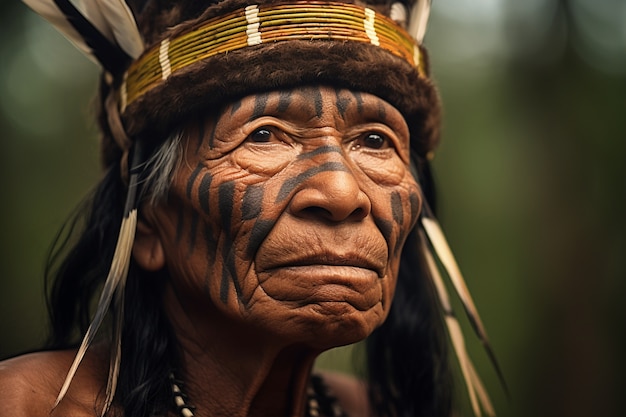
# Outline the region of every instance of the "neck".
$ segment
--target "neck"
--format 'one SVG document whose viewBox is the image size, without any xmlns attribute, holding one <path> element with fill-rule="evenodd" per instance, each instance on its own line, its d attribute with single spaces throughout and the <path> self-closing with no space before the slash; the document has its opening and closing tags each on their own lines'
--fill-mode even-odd
<svg viewBox="0 0 626 417">
<path fill-rule="evenodd" d="M 168 293 L 168 312 L 177 336 L 181 352 L 181 369 L 176 370 L 176 377 L 184 381 L 184 391 L 188 397 L 187 403 L 195 407 L 194 417 L 225 416 L 241 417 L 264 416 L 304 416 L 307 400 L 306 392 L 313 363 L 319 352 L 305 347 L 282 342 L 243 325 L 226 319 L 215 312 L 207 312 L 205 307 L 201 319 L 198 314 L 176 302 L 173 293 Z M 217 317 L 221 319 L 207 322 L 206 317 Z"/>
</svg>

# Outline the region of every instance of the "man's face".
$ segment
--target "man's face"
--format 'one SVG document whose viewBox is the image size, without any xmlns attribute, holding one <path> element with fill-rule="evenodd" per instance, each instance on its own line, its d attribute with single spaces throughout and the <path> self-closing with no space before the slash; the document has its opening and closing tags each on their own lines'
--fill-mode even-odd
<svg viewBox="0 0 626 417">
<path fill-rule="evenodd" d="M 310 87 L 249 96 L 228 106 L 216 117 L 190 124 L 183 148 L 183 161 L 175 174 L 167 205 L 158 207 L 151 216 L 159 237 L 175 290 L 195 314 L 206 314 L 206 320 L 223 320 L 261 329 L 266 333 L 293 343 L 305 343 L 321 348 L 355 342 L 365 337 L 381 324 L 388 313 L 396 282 L 401 251 L 405 238 L 417 219 L 421 204 L 419 188 L 409 171 L 409 132 L 403 117 L 393 106 L 373 95 L 329 88 Z"/>
</svg>

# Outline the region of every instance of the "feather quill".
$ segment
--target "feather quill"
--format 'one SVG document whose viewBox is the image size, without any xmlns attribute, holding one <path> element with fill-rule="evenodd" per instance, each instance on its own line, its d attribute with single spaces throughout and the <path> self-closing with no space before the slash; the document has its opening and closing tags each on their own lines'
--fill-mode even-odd
<svg viewBox="0 0 626 417">
<path fill-rule="evenodd" d="M 489 417 L 494 417 L 495 413 L 488 395 L 480 379 L 475 370 L 472 362 L 467 352 L 462 331 L 451 305 L 449 296 L 438 268 L 432 254 L 427 246 L 426 239 L 423 232 L 420 231 L 421 244 L 423 253 L 443 311 L 446 325 L 467 389 L 473 412 L 476 417 L 481 417 L 481 407 Z"/>
<path fill-rule="evenodd" d="M 416 4 L 412 7 L 408 31 L 420 45 L 421 44 L 426 32 L 431 6 L 431 0 L 417 0 Z"/>
<path fill-rule="evenodd" d="M 121 362 L 121 349 L 123 325 L 124 313 L 124 303 L 125 285 L 120 285 L 115 296 L 115 305 L 116 309 L 115 316 L 115 325 L 113 329 L 113 336 L 111 346 L 109 369 L 106 391 L 105 401 L 101 415 L 101 417 L 104 417 L 112 403 L 116 391 Z M 136 218 L 137 211 L 133 210 L 129 215 Z"/>
<path fill-rule="evenodd" d="M 110 270 L 108 274 L 92 321 L 84 337 L 71 366 L 53 407 L 55 409 L 65 396 L 68 390 L 77 370 L 103 321 L 109 309 L 113 296 L 120 287 L 124 287 L 130 263 L 131 253 L 135 233 L 137 218 L 137 212 L 136 209 L 129 212 L 122 222 Z M 107 400 L 109 400 L 109 389 L 110 381 L 107 388 Z M 113 352 L 118 346 L 112 346 Z M 110 372 L 109 380 L 113 377 Z M 121 319 L 119 313 L 117 319 Z M 117 368 L 119 371 L 119 362 Z M 120 305 L 123 305 L 123 300 Z"/>
<path fill-rule="evenodd" d="M 93 318 L 80 346 L 53 407 L 55 409 L 65 396 L 79 366 L 103 321 L 115 295 L 115 321 L 113 338 L 111 348 L 111 357 L 106 392 L 105 405 L 102 413 L 103 417 L 110 405 L 115 394 L 121 361 L 121 337 L 123 321 L 124 292 L 127 279 L 137 222 L 137 200 L 139 185 L 139 180 L 143 167 L 143 160 L 144 156 L 140 142 L 135 142 L 128 188 L 124 210 L 124 217 L 122 221 L 119 234 L 110 269 L 108 274 Z"/>
<path fill-rule="evenodd" d="M 482 321 L 453 254 L 448 244 L 444 234 L 439 224 L 434 217 L 426 202 L 424 205 L 424 210 L 421 220 L 422 226 L 434 250 L 445 269 L 462 303 L 471 324 L 475 332 L 479 338 L 497 374 L 504 391 L 508 394 L 508 388 L 502 372 L 492 348 Z"/>
</svg>

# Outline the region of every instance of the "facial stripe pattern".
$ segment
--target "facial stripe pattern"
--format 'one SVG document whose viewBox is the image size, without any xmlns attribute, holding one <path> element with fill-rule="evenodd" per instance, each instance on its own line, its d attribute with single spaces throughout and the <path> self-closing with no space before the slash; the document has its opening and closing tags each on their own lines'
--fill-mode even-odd
<svg viewBox="0 0 626 417">
<path fill-rule="evenodd" d="M 224 137 L 223 125 L 242 119 L 242 124 L 267 115 L 277 117 L 297 115 L 297 120 L 332 119 L 332 114 L 337 114 L 346 121 L 355 113 L 366 118 L 366 99 L 361 93 L 334 89 L 331 109 L 328 100 L 324 101 L 320 87 L 306 87 L 298 89 L 260 94 L 234 102 L 225 108 L 216 122 L 207 129 L 199 129 L 200 134 L 211 133 L 196 145 L 200 151 L 186 159 L 196 158 L 197 164 L 183 179 L 185 186 L 183 209 L 191 217 L 179 213 L 176 228 L 176 242 L 188 244 L 188 255 L 202 250 L 218 252 L 206 254 L 206 278 L 208 287 L 219 288 L 219 298 L 224 305 L 234 300 L 246 310 L 253 294 L 243 279 L 250 271 L 255 255 L 276 224 L 279 217 L 284 215 L 293 196 L 319 175 L 330 172 L 339 172 L 358 177 L 357 181 L 376 201 L 372 205 L 371 219 L 389 246 L 390 257 L 398 256 L 410 227 L 415 224 L 420 206 L 419 192 L 407 166 L 398 186 L 381 186 L 351 161 L 346 149 L 339 143 L 310 147 L 304 146 L 301 151 L 276 173 L 246 172 L 234 162 L 241 148 L 247 146 L 243 137 L 234 147 L 230 137 Z M 373 109 L 370 103 L 367 112 L 372 113 L 382 122 L 386 121 L 388 104 L 380 100 Z M 206 241 L 201 245 L 195 242 L 200 235 Z M 211 151 L 211 158 L 203 157 Z"/>
<path fill-rule="evenodd" d="M 342 149 L 338 146 L 326 145 L 327 146 L 323 146 L 319 147 L 312 151 L 299 155 L 298 158 L 300 160 L 312 158 L 316 156 L 321 154 L 334 152 L 340 154 L 342 153 Z"/>
<path fill-rule="evenodd" d="M 201 207 L 203 211 L 206 215 L 210 215 L 209 196 L 209 192 L 211 184 L 213 178 L 211 174 L 207 172 L 203 177 L 198 189 L 198 199 Z M 222 200 L 220 197 L 220 204 L 222 204 Z"/>
<path fill-rule="evenodd" d="M 234 244 L 231 233 L 231 220 L 234 209 L 234 197 L 235 183 L 232 181 L 220 184 L 218 193 L 219 197 L 219 211 L 222 222 L 224 241 L 224 247 L 222 252 L 223 260 L 223 264 L 220 294 L 220 298 L 224 304 L 227 302 L 228 296 L 229 282 L 232 280 L 238 297 L 241 298 L 242 294 L 240 282 L 237 278 L 235 252 Z"/>
<path fill-rule="evenodd" d="M 260 94 L 256 95 L 255 100 L 254 109 L 251 117 L 250 120 L 254 120 L 263 115 L 267 104 L 268 98 L 268 94 L 266 93 L 264 94 Z"/>
<path fill-rule="evenodd" d="M 256 185 L 251 185 L 246 188 L 243 199 L 242 206 L 242 220 L 251 220 L 256 218 L 260 215 L 261 211 L 261 207 L 258 203 L 263 200 L 264 189 L 260 186 Z"/>
<path fill-rule="evenodd" d="M 290 196 L 295 189 L 301 186 L 303 182 L 321 173 L 326 172 L 335 171 L 350 172 L 346 166 L 338 162 L 326 162 L 321 165 L 313 167 L 300 174 L 293 178 L 291 178 L 284 182 L 281 187 L 275 202 L 280 203 Z M 305 158 L 309 160 L 313 158 Z"/>
<path fill-rule="evenodd" d="M 344 95 L 344 91 L 343 90 L 339 90 L 335 89 L 336 97 L 336 106 L 343 120 L 344 118 L 345 120 L 345 113 L 350 103 L 350 98 Z"/>
</svg>

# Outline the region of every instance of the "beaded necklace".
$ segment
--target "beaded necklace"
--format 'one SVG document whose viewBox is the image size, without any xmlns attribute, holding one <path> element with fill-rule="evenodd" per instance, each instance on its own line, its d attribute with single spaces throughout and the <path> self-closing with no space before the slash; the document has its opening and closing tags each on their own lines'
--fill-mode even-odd
<svg viewBox="0 0 626 417">
<path fill-rule="evenodd" d="M 307 404 L 306 417 L 348 417 L 339 404 L 336 398 L 329 393 L 328 389 L 323 380 L 319 375 L 312 375 L 307 390 Z M 187 404 L 188 397 L 182 390 L 183 382 L 175 378 L 174 374 L 169 375 L 175 409 L 176 408 L 179 417 L 194 417 L 194 413 L 195 407 Z"/>
</svg>

